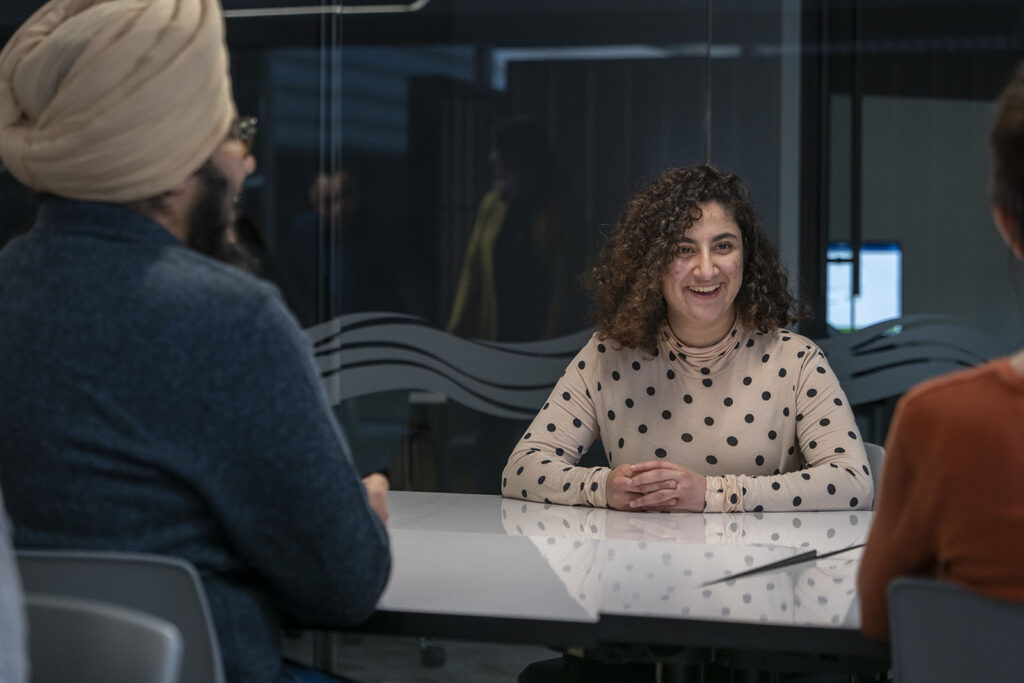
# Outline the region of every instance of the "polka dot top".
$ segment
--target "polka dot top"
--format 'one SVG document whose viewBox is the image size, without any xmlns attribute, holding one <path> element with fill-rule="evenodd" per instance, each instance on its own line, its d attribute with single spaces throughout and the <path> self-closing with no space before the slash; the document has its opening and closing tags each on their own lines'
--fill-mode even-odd
<svg viewBox="0 0 1024 683">
<path fill-rule="evenodd" d="M 513 451 L 503 472 L 502 493 L 507 497 L 552 503 L 606 506 L 606 480 L 613 467 L 662 458 L 706 475 L 705 507 L 707 511 L 779 511 L 871 508 L 873 489 L 865 451 L 847 399 L 820 349 L 809 339 L 784 329 L 762 334 L 737 325 L 716 345 L 705 348 L 687 348 L 666 327 L 654 355 L 594 336 L 575 357 Z M 580 457 L 600 435 L 610 467 L 577 467 Z"/>
</svg>

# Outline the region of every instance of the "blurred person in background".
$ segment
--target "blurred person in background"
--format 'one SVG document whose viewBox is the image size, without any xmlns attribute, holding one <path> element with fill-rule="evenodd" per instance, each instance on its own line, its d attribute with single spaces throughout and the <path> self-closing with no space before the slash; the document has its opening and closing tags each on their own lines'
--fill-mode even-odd
<svg viewBox="0 0 1024 683">
<path fill-rule="evenodd" d="M 584 261 L 584 247 L 571 220 L 565 183 L 554 157 L 546 129 L 534 120 L 520 116 L 497 122 L 492 133 L 492 147 L 489 157 L 494 173 L 494 184 L 481 201 L 465 253 L 447 330 L 451 334 L 487 340 L 528 341 L 556 337 L 582 329 L 585 303 L 575 282 Z"/>
</svg>

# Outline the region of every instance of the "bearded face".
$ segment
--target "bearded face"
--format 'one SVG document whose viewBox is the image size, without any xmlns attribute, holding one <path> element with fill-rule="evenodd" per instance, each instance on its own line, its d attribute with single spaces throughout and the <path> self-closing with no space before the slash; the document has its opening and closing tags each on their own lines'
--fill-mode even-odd
<svg viewBox="0 0 1024 683">
<path fill-rule="evenodd" d="M 201 185 L 196 202 L 188 213 L 188 233 L 187 246 L 201 253 L 218 258 L 223 254 L 234 215 L 233 202 L 229 195 L 229 184 L 225 175 L 219 171 L 213 163 L 209 161 L 195 173 Z"/>
</svg>

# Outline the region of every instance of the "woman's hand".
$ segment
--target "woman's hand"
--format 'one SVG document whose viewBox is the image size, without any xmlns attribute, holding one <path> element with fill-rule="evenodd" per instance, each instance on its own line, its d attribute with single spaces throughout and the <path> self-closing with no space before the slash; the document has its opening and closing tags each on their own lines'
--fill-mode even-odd
<svg viewBox="0 0 1024 683">
<path fill-rule="evenodd" d="M 380 518 L 382 522 L 386 524 L 388 519 L 387 494 L 390 487 L 388 478 L 382 474 L 378 473 L 373 473 L 363 478 L 363 483 L 366 490 L 369 505 Z"/>
<path fill-rule="evenodd" d="M 704 510 L 706 477 L 697 473 L 681 465 L 664 461 L 647 461 L 641 463 L 620 466 L 611 474 L 613 478 L 623 467 L 623 491 L 626 506 L 618 509 L 654 511 L 683 511 L 700 512 Z M 609 500 L 614 487 L 609 485 Z"/>
<path fill-rule="evenodd" d="M 610 472 L 606 481 L 607 493 L 607 504 L 615 510 L 635 510 L 629 503 L 639 498 L 640 494 L 628 491 L 628 483 L 633 474 L 632 465 L 624 464 L 615 468 Z"/>
<path fill-rule="evenodd" d="M 611 539 L 642 540 L 658 539 L 674 541 L 689 544 L 703 544 L 707 542 L 704 515 L 692 514 L 638 514 L 610 515 L 606 518 L 605 534 Z"/>
</svg>

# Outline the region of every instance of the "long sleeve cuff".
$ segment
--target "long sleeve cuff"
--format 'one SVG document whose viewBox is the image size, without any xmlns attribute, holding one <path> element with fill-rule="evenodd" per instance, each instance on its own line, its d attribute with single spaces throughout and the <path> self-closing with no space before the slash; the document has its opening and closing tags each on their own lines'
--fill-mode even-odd
<svg viewBox="0 0 1024 683">
<path fill-rule="evenodd" d="M 745 490 L 739 482 L 737 476 L 720 476 L 706 475 L 705 512 L 734 512 L 743 511 L 743 497 Z"/>
</svg>

